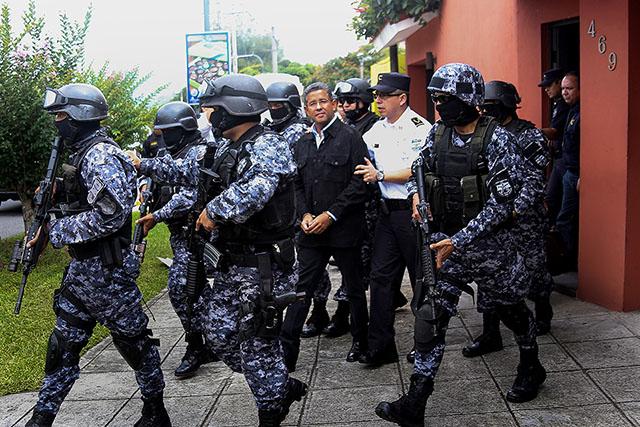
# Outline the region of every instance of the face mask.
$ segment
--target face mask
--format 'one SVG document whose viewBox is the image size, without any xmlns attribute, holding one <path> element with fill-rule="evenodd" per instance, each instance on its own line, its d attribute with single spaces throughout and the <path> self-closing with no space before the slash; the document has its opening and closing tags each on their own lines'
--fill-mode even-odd
<svg viewBox="0 0 640 427">
<path fill-rule="evenodd" d="M 369 110 L 366 108 L 358 108 L 354 110 L 345 111 L 345 115 L 350 122 L 355 122 L 363 116 Z"/>
<path fill-rule="evenodd" d="M 292 116 L 292 112 L 290 107 L 285 103 L 284 106 L 280 108 L 276 109 L 269 109 L 270 114 L 274 124 L 279 124 L 285 121 Z"/>
<path fill-rule="evenodd" d="M 173 153 L 179 150 L 182 144 L 184 137 L 184 132 L 182 128 L 178 127 L 163 129 L 162 133 L 165 145 L 169 151 Z"/>
<path fill-rule="evenodd" d="M 473 121 L 478 118 L 479 114 L 476 108 L 465 103 L 457 97 L 453 96 L 447 101 L 440 104 L 436 104 L 436 108 L 444 124 L 449 127 L 456 126 L 462 126 L 472 122 Z"/>
<path fill-rule="evenodd" d="M 239 125 L 248 121 L 253 118 L 230 115 L 222 107 L 218 107 L 215 111 L 211 113 L 209 118 L 211 124 L 214 131 L 214 135 L 221 136 L 223 132 L 233 128 Z"/>
<path fill-rule="evenodd" d="M 55 121 L 54 123 L 56 127 L 61 138 L 70 141 L 74 141 L 78 134 L 79 127 L 74 124 L 69 117 L 68 117 L 61 121 Z"/>
<path fill-rule="evenodd" d="M 486 104 L 482 106 L 482 108 L 484 115 L 489 116 L 496 118 L 498 122 L 503 123 L 507 118 L 512 116 L 513 112 L 512 110 L 508 109 L 501 104 Z"/>
</svg>

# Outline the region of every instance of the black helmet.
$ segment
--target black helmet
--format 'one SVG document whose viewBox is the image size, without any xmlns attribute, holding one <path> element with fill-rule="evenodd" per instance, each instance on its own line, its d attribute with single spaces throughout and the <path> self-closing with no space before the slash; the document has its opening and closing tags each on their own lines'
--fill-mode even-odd
<svg viewBox="0 0 640 427">
<path fill-rule="evenodd" d="M 368 82 L 359 78 L 351 78 L 345 81 L 341 81 L 336 84 L 334 91 L 334 95 L 337 97 L 355 97 L 360 99 L 367 105 L 373 103 L 373 94 L 369 91 L 370 87 Z"/>
<path fill-rule="evenodd" d="M 485 94 L 484 101 L 498 101 L 505 107 L 511 110 L 515 110 L 521 101 L 520 97 L 515 86 L 513 84 L 502 81 L 495 81 L 491 81 L 485 84 Z"/>
<path fill-rule="evenodd" d="M 267 87 L 266 91 L 268 102 L 288 102 L 294 107 L 301 108 L 301 104 L 300 95 L 297 88 L 294 84 L 287 82 L 275 82 Z"/>
<path fill-rule="evenodd" d="M 231 115 L 245 117 L 259 115 L 268 109 L 268 104 L 266 92 L 258 80 L 250 76 L 242 74 L 224 75 L 212 81 L 205 80 L 201 88 L 200 105 L 204 107 L 222 107 Z"/>
<path fill-rule="evenodd" d="M 197 116 L 195 112 L 191 106 L 185 102 L 175 101 L 163 105 L 157 112 L 154 125 L 154 129 L 161 130 L 176 127 L 180 127 L 185 131 L 193 131 L 198 129 Z"/>
<path fill-rule="evenodd" d="M 45 94 L 43 108 L 51 113 L 66 112 L 70 118 L 78 122 L 98 121 L 107 118 L 108 106 L 105 98 L 101 91 L 96 87 L 89 84 L 76 83 L 66 85 L 58 89 L 47 88 Z"/>
</svg>

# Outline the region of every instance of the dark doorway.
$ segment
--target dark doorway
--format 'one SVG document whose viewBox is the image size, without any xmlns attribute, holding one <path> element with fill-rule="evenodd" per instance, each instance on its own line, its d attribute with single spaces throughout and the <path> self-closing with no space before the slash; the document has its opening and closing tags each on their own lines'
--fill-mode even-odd
<svg viewBox="0 0 640 427">
<path fill-rule="evenodd" d="M 579 67 L 579 21 L 577 17 L 569 20 L 561 21 L 549 24 L 549 68 L 562 68 L 567 71 L 577 71 Z"/>
</svg>

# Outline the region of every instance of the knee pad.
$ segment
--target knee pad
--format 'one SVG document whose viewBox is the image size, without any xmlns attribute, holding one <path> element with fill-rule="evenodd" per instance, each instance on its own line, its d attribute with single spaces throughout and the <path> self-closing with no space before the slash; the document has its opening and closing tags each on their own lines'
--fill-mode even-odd
<svg viewBox="0 0 640 427">
<path fill-rule="evenodd" d="M 49 338 L 47 351 L 45 361 L 45 374 L 50 375 L 56 372 L 63 366 L 73 366 L 79 363 L 80 355 L 81 346 L 68 342 L 60 330 L 54 328 Z M 69 353 L 66 361 L 64 357 L 65 350 Z"/>
<path fill-rule="evenodd" d="M 447 315 L 442 315 L 437 318 L 435 325 L 431 322 L 416 316 L 414 333 L 415 347 L 417 351 L 427 354 L 431 352 L 435 346 L 445 341 L 444 340 L 450 317 Z"/>
<path fill-rule="evenodd" d="M 128 364 L 135 372 L 142 368 L 144 357 L 151 345 L 159 346 L 159 340 L 156 338 L 151 338 L 152 331 L 147 329 L 139 335 L 131 337 L 118 334 L 112 333 L 112 337 L 114 345 L 118 351 Z"/>
</svg>

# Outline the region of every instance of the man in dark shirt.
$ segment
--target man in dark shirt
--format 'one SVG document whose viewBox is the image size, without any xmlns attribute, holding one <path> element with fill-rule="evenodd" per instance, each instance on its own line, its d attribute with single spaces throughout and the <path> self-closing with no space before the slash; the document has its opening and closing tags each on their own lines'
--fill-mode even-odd
<svg viewBox="0 0 640 427">
<path fill-rule="evenodd" d="M 570 261 L 574 262 L 577 260 L 579 199 L 578 193 L 580 164 L 580 94 L 578 73 L 570 72 L 562 79 L 562 95 L 564 100 L 570 107 L 564 132 L 562 147 L 563 162 L 566 170 L 563 176 L 563 191 L 562 204 L 556 222 L 558 230 L 566 247 Z"/>
<path fill-rule="evenodd" d="M 295 156 L 298 172 L 295 183 L 297 208 L 302 230 L 298 243 L 299 279 L 298 289 L 306 293 L 306 299 L 288 307 L 281 334 L 281 339 L 285 354 L 285 362 L 290 371 L 295 370 L 300 344 L 300 335 L 315 290 L 319 283 L 330 257 L 334 257 L 344 279 L 350 304 L 351 326 L 353 344 L 346 361 L 357 361 L 367 342 L 368 313 L 364 286 L 360 272 L 360 261 L 359 245 L 362 235 L 364 220 L 364 205 L 367 195 L 366 185 L 360 177 L 353 174 L 357 165 L 363 163 L 368 154 L 366 146 L 356 130 L 340 121 L 335 114 L 337 105 L 327 85 L 323 83 L 313 83 L 304 90 L 304 101 L 307 114 L 314 122 L 311 132 L 302 137 L 296 145 Z"/>
<path fill-rule="evenodd" d="M 561 81 L 565 74 L 564 70 L 557 68 L 544 72 L 543 79 L 538 86 L 543 87 L 547 95 L 553 102 L 551 113 L 550 127 L 541 129 L 543 133 L 549 141 L 549 145 L 550 151 L 553 157 L 553 167 L 548 180 L 545 199 L 548 210 L 548 214 L 551 226 L 555 226 L 555 222 L 562 200 L 562 178 L 565 171 L 564 164 L 562 160 L 562 151 L 561 146 L 569 107 L 562 97 L 561 90 Z"/>
</svg>

